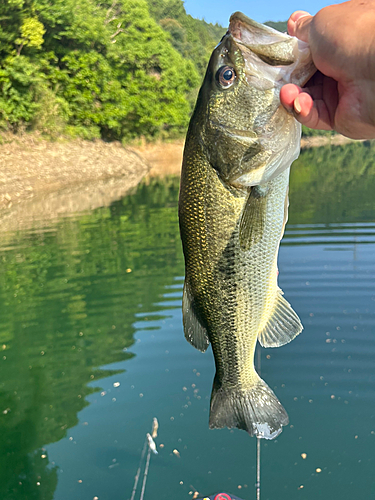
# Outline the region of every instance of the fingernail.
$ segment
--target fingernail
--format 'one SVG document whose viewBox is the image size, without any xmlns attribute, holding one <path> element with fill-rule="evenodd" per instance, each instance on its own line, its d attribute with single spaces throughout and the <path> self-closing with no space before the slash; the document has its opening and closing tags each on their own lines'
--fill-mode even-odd
<svg viewBox="0 0 375 500">
<path fill-rule="evenodd" d="M 296 24 L 294 20 L 290 19 L 289 18 L 287 25 L 287 31 L 290 36 L 294 36 L 295 34 L 295 26 Z"/>
<path fill-rule="evenodd" d="M 311 14 L 306 11 L 295 11 L 290 17 L 291 20 L 295 22 L 299 20 L 300 18 L 308 16 L 311 16 Z"/>
<path fill-rule="evenodd" d="M 302 110 L 299 99 L 298 95 L 295 99 L 293 105 L 294 103 L 294 111 L 298 114 L 300 114 Z"/>
</svg>

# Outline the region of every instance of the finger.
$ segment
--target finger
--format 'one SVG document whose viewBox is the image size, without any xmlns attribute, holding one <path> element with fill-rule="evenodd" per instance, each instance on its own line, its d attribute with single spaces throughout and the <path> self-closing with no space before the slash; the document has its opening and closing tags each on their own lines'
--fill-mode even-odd
<svg viewBox="0 0 375 500">
<path fill-rule="evenodd" d="M 280 91 L 280 100 L 284 107 L 290 112 L 293 108 L 293 104 L 296 97 L 302 92 L 310 95 L 313 100 L 323 99 L 323 84 L 321 83 L 319 84 L 313 85 L 308 84 L 308 86 L 302 88 L 294 84 L 287 84 L 282 87 Z"/>
<path fill-rule="evenodd" d="M 309 40 L 309 31 L 311 22 L 313 18 L 308 12 L 304 11 L 295 11 L 290 17 L 287 24 L 288 33 L 292 36 L 295 36 L 301 40 L 308 42 Z"/>
<path fill-rule="evenodd" d="M 293 107 L 296 117 L 299 121 L 306 118 L 310 116 L 312 111 L 314 107 L 314 101 L 310 95 L 305 92 L 301 92 L 296 97 L 293 103 Z"/>
<path fill-rule="evenodd" d="M 322 100 L 313 100 L 311 96 L 305 92 L 301 92 L 296 98 L 293 104 L 294 108 L 294 114 L 297 120 L 302 124 L 313 129 L 328 130 L 332 130 L 331 116 L 325 102 Z"/>
<path fill-rule="evenodd" d="M 286 84 L 281 88 L 280 93 L 280 99 L 281 103 L 288 111 L 292 111 L 293 109 L 294 102 L 297 96 L 302 92 L 301 88 L 294 84 Z"/>
</svg>

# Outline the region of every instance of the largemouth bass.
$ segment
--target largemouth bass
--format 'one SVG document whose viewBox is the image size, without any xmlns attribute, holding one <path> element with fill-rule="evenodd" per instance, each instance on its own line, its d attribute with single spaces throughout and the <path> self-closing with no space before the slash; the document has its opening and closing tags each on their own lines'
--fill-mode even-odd
<svg viewBox="0 0 375 500">
<path fill-rule="evenodd" d="M 239 12 L 231 16 L 229 30 L 212 54 L 190 123 L 185 145 L 180 191 L 179 208 L 180 227 L 186 270 L 183 298 L 183 322 L 186 339 L 202 352 L 212 343 L 216 369 L 212 392 L 209 428 L 235 427 L 246 430 L 249 434 L 269 439 L 276 437 L 288 422 L 288 416 L 273 392 L 259 376 L 254 367 L 254 355 L 257 339 L 264 347 L 277 347 L 290 341 L 303 330 L 300 320 L 284 297 L 277 283 L 277 258 L 279 245 L 287 218 L 289 168 L 299 152 L 300 124 L 280 105 L 279 92 L 282 85 L 290 82 L 302 85 L 315 72 L 307 44 L 252 21 Z"/>
</svg>

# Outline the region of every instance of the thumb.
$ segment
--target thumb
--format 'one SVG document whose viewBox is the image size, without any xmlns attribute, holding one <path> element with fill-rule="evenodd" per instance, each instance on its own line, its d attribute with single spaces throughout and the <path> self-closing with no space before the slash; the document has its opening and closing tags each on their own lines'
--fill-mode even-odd
<svg viewBox="0 0 375 500">
<path fill-rule="evenodd" d="M 288 32 L 291 36 L 294 36 L 305 42 L 309 42 L 309 36 L 310 26 L 313 18 L 308 12 L 304 11 L 295 11 L 290 17 L 287 24 Z"/>
</svg>

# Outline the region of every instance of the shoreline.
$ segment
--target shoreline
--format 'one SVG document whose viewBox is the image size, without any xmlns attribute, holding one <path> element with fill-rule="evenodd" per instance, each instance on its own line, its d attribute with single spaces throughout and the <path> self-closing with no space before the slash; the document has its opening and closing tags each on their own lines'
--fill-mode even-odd
<svg viewBox="0 0 375 500">
<path fill-rule="evenodd" d="M 148 175 L 152 177 L 168 175 L 180 175 L 183 153 L 184 141 L 180 140 L 172 143 L 163 143 L 147 144 L 143 146 L 131 148 L 130 149 L 136 152 L 150 165 L 150 171 Z M 338 134 L 331 136 L 322 136 L 302 137 L 301 142 L 301 150 L 330 145 L 335 146 L 344 145 L 354 141 L 344 136 Z"/>
<path fill-rule="evenodd" d="M 65 215 L 82 212 L 104 206 L 109 206 L 112 202 L 121 198 L 138 185 L 141 180 L 151 177 L 162 177 L 168 175 L 180 175 L 182 160 L 184 141 L 178 140 L 173 142 L 153 143 L 140 146 L 123 147 L 120 143 L 106 143 L 100 140 L 94 141 L 75 140 L 51 142 L 34 135 L 12 136 L 14 135 L 2 135 L 3 142 L 0 146 L 0 229 L 5 232 L 32 226 L 39 223 L 45 225 L 46 221 Z M 352 141 L 345 137 L 337 135 L 302 138 L 301 149 L 330 145 L 342 145 Z"/>
<path fill-rule="evenodd" d="M 35 135 L 9 136 L 5 138 L 6 142 L 0 145 L 0 230 L 9 231 L 30 227 L 39 220 L 44 222 L 65 215 L 81 212 L 109 205 L 137 186 L 150 170 L 150 165 L 134 151 L 123 147 L 120 143 L 106 143 L 102 141 L 92 141 L 77 140 L 50 142 Z"/>
</svg>

